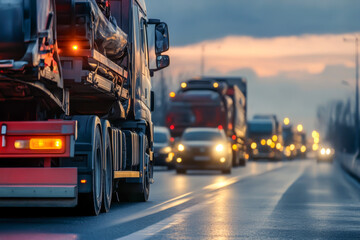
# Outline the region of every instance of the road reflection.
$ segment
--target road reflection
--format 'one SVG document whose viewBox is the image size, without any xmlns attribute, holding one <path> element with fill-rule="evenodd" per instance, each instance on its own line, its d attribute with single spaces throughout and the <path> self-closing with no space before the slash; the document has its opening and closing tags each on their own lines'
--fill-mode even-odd
<svg viewBox="0 0 360 240">
<path fill-rule="evenodd" d="M 77 234 L 62 234 L 42 233 L 0 233 L 0 240 L 24 240 L 22 239 L 31 240 L 49 240 L 47 239 L 56 240 L 75 240 L 79 239 Z"/>
<path fill-rule="evenodd" d="M 213 239 L 217 239 L 221 240 L 229 239 L 229 236 L 233 236 L 233 229 L 231 229 L 232 224 L 228 220 L 233 219 L 231 206 L 223 203 L 230 203 L 230 190 L 225 190 L 220 192 L 215 198 L 211 208 L 210 208 L 210 220 L 208 232 L 207 234 Z"/>
</svg>

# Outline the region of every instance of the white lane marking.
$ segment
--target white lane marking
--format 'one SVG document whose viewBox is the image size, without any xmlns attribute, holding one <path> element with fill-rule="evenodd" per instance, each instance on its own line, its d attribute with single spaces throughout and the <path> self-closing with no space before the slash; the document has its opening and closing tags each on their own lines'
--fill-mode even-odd
<svg viewBox="0 0 360 240">
<path fill-rule="evenodd" d="M 271 201 L 271 204 L 269 205 L 273 205 L 273 212 L 281 199 L 282 197 L 293 184 L 302 176 L 307 168 L 310 167 L 311 162 L 305 162 L 307 163 L 300 164 L 300 168 L 298 172 L 296 174 L 292 175 L 293 177 L 283 188 L 278 191 L 279 194 L 275 195 L 270 201 Z"/>
<path fill-rule="evenodd" d="M 215 198 L 211 197 L 214 194 L 208 193 L 204 196 L 208 199 L 203 202 L 200 202 L 190 207 L 180 211 L 160 221 L 141 230 L 121 238 L 116 239 L 119 240 L 144 240 L 148 238 L 152 237 L 161 232 L 165 230 L 183 223 L 190 215 L 204 208 L 213 202 L 215 202 Z M 204 187 L 202 191 L 205 193 L 208 191 L 212 192 L 213 190 L 217 190 L 228 186 L 248 177 L 255 176 L 277 169 L 282 167 L 284 165 L 280 164 L 255 173 L 246 174 L 241 176 L 234 177 L 218 183 L 208 185 Z M 275 208 L 277 204 L 280 200 L 284 192 L 302 175 L 309 163 L 304 165 L 306 166 L 305 168 L 302 164 L 300 171 L 296 174 L 295 178 L 283 187 L 279 193 L 282 193 L 275 196 L 272 200 L 270 207 Z M 263 223 L 265 223 L 265 219 Z"/>
<path fill-rule="evenodd" d="M 157 213 L 168 209 L 174 207 L 178 206 L 194 198 L 197 194 L 204 193 L 204 191 L 211 191 L 226 187 L 248 177 L 255 176 L 277 169 L 283 167 L 283 163 L 279 164 L 268 165 L 265 169 L 261 170 L 256 169 L 256 171 L 251 171 L 251 172 L 222 181 L 208 185 L 204 187 L 199 191 L 195 193 L 196 192 L 190 192 L 174 198 L 162 203 L 158 204 L 157 207 L 152 207 L 145 210 L 129 216 L 121 218 L 109 225 L 106 227 L 109 227 L 124 223 L 131 221 Z M 187 198 L 180 200 L 185 197 Z"/>
<path fill-rule="evenodd" d="M 287 191 L 304 173 L 306 169 L 310 167 L 311 162 L 308 162 L 300 164 L 300 168 L 297 173 L 289 176 L 293 176 L 293 178 L 279 190 L 275 196 L 268 200 L 269 204 L 268 209 L 272 211 L 267 211 L 270 213 L 266 215 L 257 223 L 257 229 L 261 229 L 271 228 L 271 226 L 267 226 L 270 224 L 270 219 L 276 208 L 276 207 L 283 196 Z"/>
<path fill-rule="evenodd" d="M 208 204 L 214 201 L 215 200 L 209 200 L 207 201 L 193 206 L 180 211 L 177 213 L 143 229 L 121 238 L 116 239 L 119 240 L 144 240 L 153 236 L 158 233 L 177 225 L 182 224 L 189 215 L 193 214 L 198 211 L 202 209 Z"/>
<path fill-rule="evenodd" d="M 176 200 L 180 199 L 189 195 L 193 193 L 194 192 L 190 192 L 186 193 L 177 197 L 170 199 L 159 204 L 153 206 L 148 209 L 151 209 L 156 208 L 170 202 L 172 202 Z"/>
</svg>

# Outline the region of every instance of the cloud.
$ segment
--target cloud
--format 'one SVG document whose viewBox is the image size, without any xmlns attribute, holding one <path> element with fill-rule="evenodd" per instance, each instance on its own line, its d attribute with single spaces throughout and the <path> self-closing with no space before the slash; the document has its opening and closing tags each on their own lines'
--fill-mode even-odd
<svg viewBox="0 0 360 240">
<path fill-rule="evenodd" d="M 224 37 L 230 35 L 245 35 L 257 37 L 267 37 L 312 34 L 335 34 L 360 31 L 360 16 L 358 9 L 360 9 L 360 1 L 356 0 L 348 0 L 344 1 L 338 0 L 292 0 L 290 1 L 278 0 L 197 0 L 151 0 L 148 4 L 148 10 L 149 16 L 159 18 L 168 23 L 170 29 L 172 45 L 185 45 Z"/>
<path fill-rule="evenodd" d="M 248 80 L 248 102 L 249 116 L 259 113 L 277 114 L 279 118 L 290 117 L 294 123 L 302 123 L 309 132 L 316 127 L 316 113 L 318 106 L 335 99 L 343 99 L 352 98 L 354 94 L 354 89 L 350 86 L 346 86 L 342 84 L 342 79 L 351 79 L 350 85 L 354 85 L 354 81 L 352 78 L 354 74 L 354 68 L 339 65 L 327 65 L 321 73 L 315 74 L 304 72 L 288 73 L 290 72 L 280 73 L 276 76 L 264 77 L 260 77 L 251 73 L 248 69 L 238 69 L 227 74 L 230 76 L 246 76 Z"/>
<path fill-rule="evenodd" d="M 231 36 L 219 39 L 186 46 L 173 47 L 170 51 L 171 65 L 165 74 L 173 80 L 173 84 L 169 85 L 169 90 L 177 90 L 179 82 L 200 75 L 200 65 L 202 46 L 205 46 L 204 56 L 205 62 L 205 75 L 220 76 L 242 76 L 248 78 L 248 92 L 249 116 L 258 113 L 275 113 L 281 118 L 288 116 L 298 122 L 302 122 L 307 129 L 314 129 L 316 121 L 316 110 L 318 106 L 334 99 L 345 99 L 354 95 L 354 43 L 343 42 L 343 36 L 353 36 L 353 33 L 343 35 L 310 35 L 268 38 L 258 38 L 239 36 Z M 349 82 L 349 86 L 342 85 L 343 81 Z"/>
<path fill-rule="evenodd" d="M 303 71 L 312 74 L 316 74 L 322 72 L 327 65 L 343 65 L 349 67 L 354 66 L 353 56 L 354 52 L 354 44 L 343 42 L 344 36 L 350 36 L 354 34 L 346 34 L 344 35 L 311 35 L 265 38 L 258 38 L 239 36 L 230 36 L 223 38 L 180 47 L 172 47 L 169 53 L 172 62 L 171 69 L 172 73 L 176 75 L 185 72 L 200 74 L 201 59 L 204 58 L 205 72 L 211 69 L 223 74 L 225 74 L 236 69 L 247 68 L 254 70 L 258 76 L 263 77 L 273 76 L 277 75 L 281 72 L 289 72 L 290 75 L 296 72 Z"/>
</svg>

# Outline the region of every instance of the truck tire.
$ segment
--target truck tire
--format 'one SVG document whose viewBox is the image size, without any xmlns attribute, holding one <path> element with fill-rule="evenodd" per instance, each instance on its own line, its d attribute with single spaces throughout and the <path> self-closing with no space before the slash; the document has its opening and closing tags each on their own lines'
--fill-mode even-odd
<svg viewBox="0 0 360 240">
<path fill-rule="evenodd" d="M 142 182 L 144 183 L 138 184 L 137 183 L 136 191 L 131 196 L 131 201 L 141 202 L 145 202 L 148 200 L 150 192 L 150 180 L 151 170 L 153 169 L 149 169 L 153 166 L 150 166 L 150 157 L 146 152 L 147 147 L 148 149 L 148 142 L 146 137 L 144 141 L 143 140 L 144 148 L 144 162 L 146 165 L 146 169 L 143 170 Z"/>
<path fill-rule="evenodd" d="M 222 173 L 225 174 L 231 174 L 231 168 L 227 169 L 222 170 Z"/>
<path fill-rule="evenodd" d="M 179 174 L 186 174 L 186 169 L 176 169 L 176 173 Z"/>
<path fill-rule="evenodd" d="M 240 161 L 239 166 L 244 167 L 246 166 L 246 160 L 244 159 L 240 159 Z"/>
<path fill-rule="evenodd" d="M 104 157 L 103 178 L 103 197 L 102 212 L 107 212 L 109 211 L 111 207 L 113 188 L 113 159 L 111 139 L 109 133 L 108 129 L 103 129 L 103 141 Z"/>
<path fill-rule="evenodd" d="M 143 183 L 141 187 L 142 188 L 138 193 L 134 195 L 135 199 L 134 200 L 138 202 L 145 202 L 148 200 L 150 192 L 150 172 L 147 167 L 146 171 L 144 171 L 143 178 L 144 185 Z"/>
<path fill-rule="evenodd" d="M 232 166 L 235 167 L 240 165 L 240 157 L 237 151 L 235 154 L 233 152 L 232 162 Z"/>
<path fill-rule="evenodd" d="M 102 168 L 103 162 L 103 149 L 102 138 L 101 134 L 100 125 L 96 125 L 95 130 L 93 143 L 92 150 L 92 159 L 94 166 L 91 174 L 92 184 L 92 191 L 89 193 L 81 196 L 80 203 L 82 209 L 86 215 L 90 215 L 97 216 L 100 212 L 102 204 L 103 194 L 103 172 Z"/>
</svg>

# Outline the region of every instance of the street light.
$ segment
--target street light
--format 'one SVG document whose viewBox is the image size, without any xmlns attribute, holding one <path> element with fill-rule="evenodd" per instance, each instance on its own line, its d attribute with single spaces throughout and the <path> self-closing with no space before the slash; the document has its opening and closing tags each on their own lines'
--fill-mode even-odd
<svg viewBox="0 0 360 240">
<path fill-rule="evenodd" d="M 289 125 L 290 121 L 290 120 L 287 116 L 286 119 L 285 117 L 283 121 L 285 125 Z"/>
<path fill-rule="evenodd" d="M 347 42 L 355 42 L 355 76 L 356 80 L 355 99 L 355 147 L 357 151 L 359 147 L 359 70 L 359 60 L 358 55 L 359 55 L 358 51 L 358 47 L 359 39 L 356 35 L 355 37 L 350 39 L 346 38 L 344 38 L 344 41 Z"/>
<path fill-rule="evenodd" d="M 298 132 L 302 132 L 303 130 L 303 125 L 299 124 L 298 126 L 297 124 L 297 130 Z"/>
</svg>

